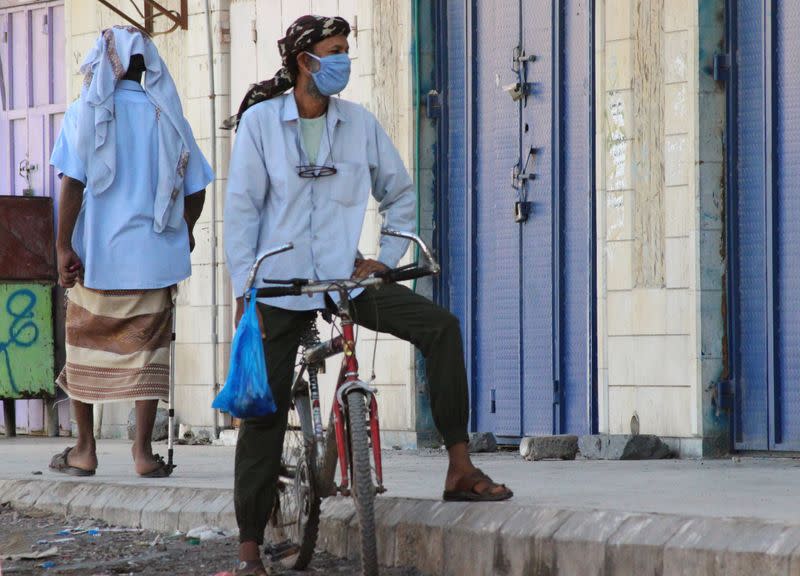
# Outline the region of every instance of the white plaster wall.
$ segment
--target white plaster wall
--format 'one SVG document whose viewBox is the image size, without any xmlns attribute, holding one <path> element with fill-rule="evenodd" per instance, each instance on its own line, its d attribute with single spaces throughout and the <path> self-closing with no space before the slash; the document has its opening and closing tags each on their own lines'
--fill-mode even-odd
<svg viewBox="0 0 800 576">
<path fill-rule="evenodd" d="M 603 433 L 629 433 L 632 416 L 638 415 L 641 433 L 686 437 L 700 434 L 698 383 L 699 375 L 698 243 L 697 170 L 697 57 L 697 7 L 686 0 L 663 0 L 660 43 L 663 86 L 663 112 L 643 118 L 634 114 L 634 30 L 637 0 L 602 0 L 597 3 L 597 62 L 598 160 L 598 326 L 600 382 L 600 428 Z M 639 204 L 638 209 L 658 210 L 664 232 L 657 257 L 662 259 L 663 277 L 657 284 L 637 282 L 640 263 L 634 259 L 637 204 L 651 201 L 641 188 L 641 148 L 635 152 L 637 128 L 664 128 L 660 154 L 647 160 L 663 163 L 662 196 L 657 207 Z"/>
</svg>

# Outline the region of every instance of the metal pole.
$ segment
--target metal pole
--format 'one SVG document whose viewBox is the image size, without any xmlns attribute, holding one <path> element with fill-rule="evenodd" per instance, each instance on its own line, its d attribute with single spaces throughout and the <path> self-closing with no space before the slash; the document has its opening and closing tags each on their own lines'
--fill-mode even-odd
<svg viewBox="0 0 800 576">
<path fill-rule="evenodd" d="M 171 324 L 170 355 L 169 387 L 168 400 L 168 458 L 167 465 L 170 472 L 174 469 L 173 457 L 174 455 L 174 416 L 175 412 L 174 408 L 175 390 L 175 359 L 176 337 L 176 318 L 177 306 L 173 299 Z"/>
<path fill-rule="evenodd" d="M 209 61 L 209 91 L 211 134 L 211 164 L 215 175 L 211 190 L 211 222 L 210 231 L 212 280 L 211 285 L 211 304 L 212 324 L 211 328 L 212 350 L 212 378 L 213 394 L 215 398 L 219 391 L 218 372 L 218 313 L 217 290 L 217 235 L 216 231 L 217 221 L 217 182 L 216 178 L 217 164 L 217 136 L 216 101 L 214 67 L 214 58 L 213 35 L 210 1 L 205 0 L 205 6 L 207 29 L 207 38 Z M 219 438 L 219 413 L 214 409 L 213 414 L 213 432 L 214 438 Z"/>
</svg>

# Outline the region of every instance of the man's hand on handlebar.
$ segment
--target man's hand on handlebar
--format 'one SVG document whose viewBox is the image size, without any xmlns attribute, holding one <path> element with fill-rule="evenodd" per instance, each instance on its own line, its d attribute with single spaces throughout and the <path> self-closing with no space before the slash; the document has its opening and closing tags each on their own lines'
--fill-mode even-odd
<svg viewBox="0 0 800 576">
<path fill-rule="evenodd" d="M 361 259 L 357 258 L 355 261 L 352 279 L 359 280 L 366 278 L 372 274 L 389 270 L 387 266 L 381 262 L 371 259 Z"/>
</svg>

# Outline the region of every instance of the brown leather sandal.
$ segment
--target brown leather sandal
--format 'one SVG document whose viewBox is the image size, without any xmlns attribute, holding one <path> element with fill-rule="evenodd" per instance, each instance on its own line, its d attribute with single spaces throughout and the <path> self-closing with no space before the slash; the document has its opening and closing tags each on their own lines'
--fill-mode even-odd
<svg viewBox="0 0 800 576">
<path fill-rule="evenodd" d="M 445 490 L 443 494 L 443 500 L 450 502 L 494 502 L 507 500 L 513 497 L 513 492 L 504 485 L 496 483 L 487 475 L 480 470 L 476 468 L 473 472 L 462 478 L 457 484 L 454 490 Z M 480 483 L 489 484 L 479 492 L 476 488 Z M 498 486 L 504 489 L 499 492 L 493 492 Z"/>
</svg>

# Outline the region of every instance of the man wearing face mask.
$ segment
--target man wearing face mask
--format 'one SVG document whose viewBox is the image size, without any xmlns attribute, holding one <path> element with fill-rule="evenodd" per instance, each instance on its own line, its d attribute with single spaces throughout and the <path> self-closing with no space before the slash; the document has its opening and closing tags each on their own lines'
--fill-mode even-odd
<svg viewBox="0 0 800 576">
<path fill-rule="evenodd" d="M 382 236 L 378 260 L 358 258 L 358 244 L 370 193 L 378 202 L 384 226 L 405 231 L 415 231 L 417 195 L 398 152 L 374 116 L 361 106 L 332 96 L 346 88 L 350 72 L 348 22 L 338 17 L 303 16 L 291 25 L 278 43 L 284 66 L 274 78 L 252 87 L 228 127 L 238 129 L 231 161 L 224 216 L 227 263 L 237 299 L 236 324 L 243 314 L 246 277 L 257 256 L 269 248 L 292 241 L 295 250 L 265 260 L 256 278 L 286 279 L 293 278 L 361 278 L 397 265 L 409 245 L 406 240 Z M 475 468 L 468 455 L 468 392 L 459 322 L 452 314 L 400 284 L 352 293 L 352 312 L 357 324 L 412 342 L 425 354 L 433 417 L 448 449 L 450 464 L 444 484 L 446 500 L 495 501 L 508 499 L 514 494 Z M 275 415 L 243 421 L 236 450 L 234 499 L 240 535 L 238 575 L 266 575 L 259 550 L 275 497 L 294 366 L 300 339 L 316 311 L 327 307 L 323 295 L 268 299 L 258 305 L 263 324 L 268 377 L 278 409 Z"/>
</svg>

